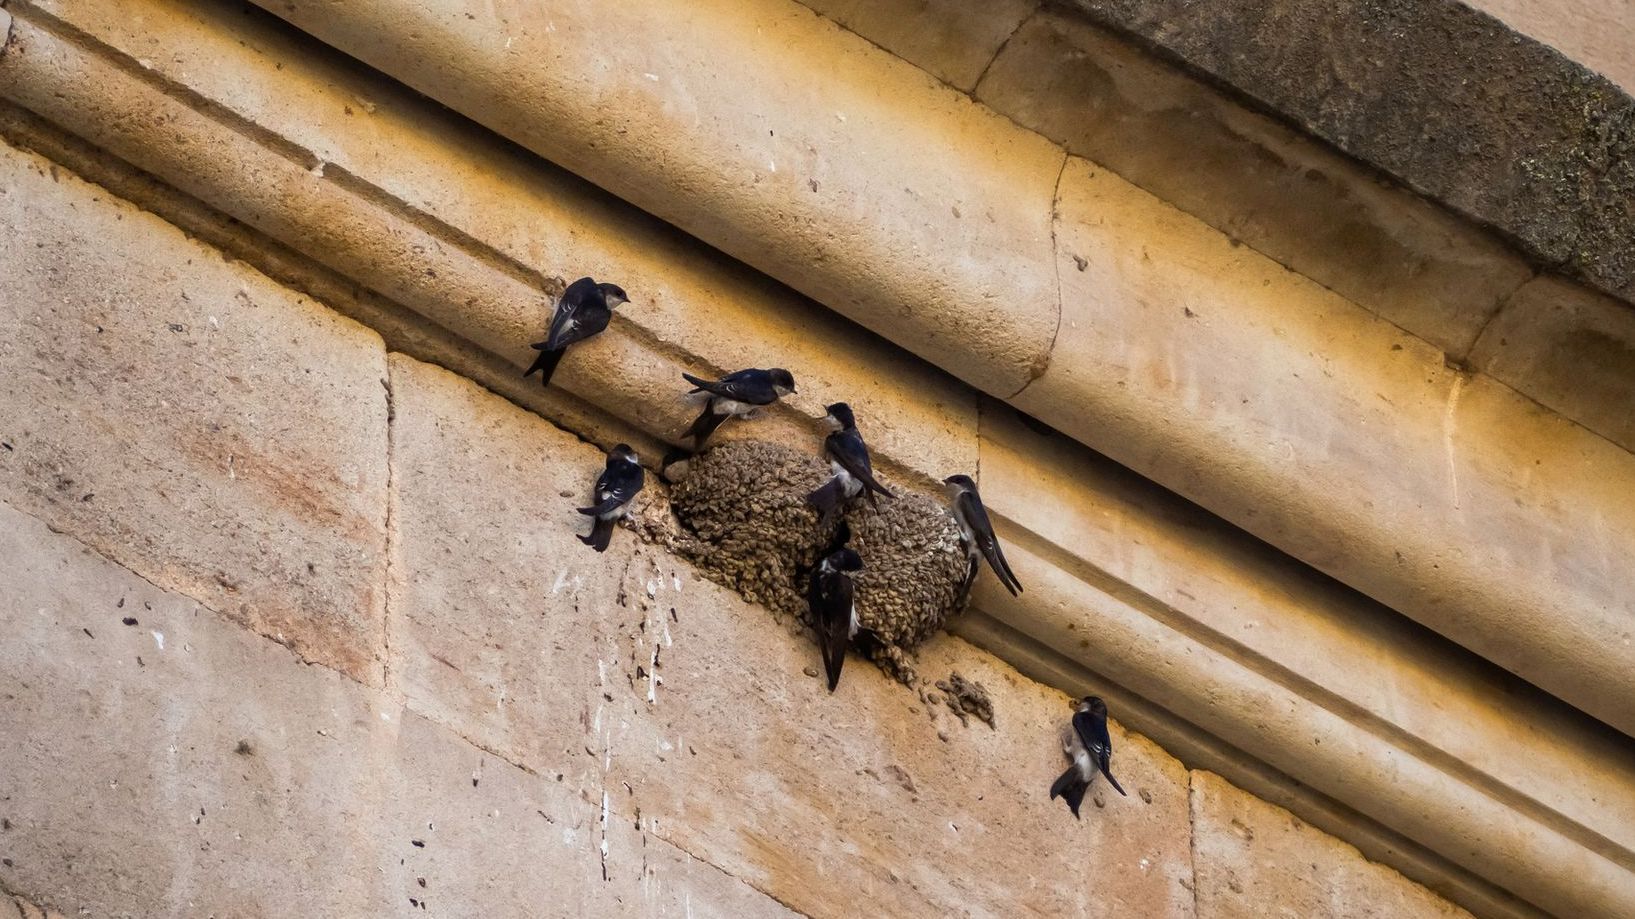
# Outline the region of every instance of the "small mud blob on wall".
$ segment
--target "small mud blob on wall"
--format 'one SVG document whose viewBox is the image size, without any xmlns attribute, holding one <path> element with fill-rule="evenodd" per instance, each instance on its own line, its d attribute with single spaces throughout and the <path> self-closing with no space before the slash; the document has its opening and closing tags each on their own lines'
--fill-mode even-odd
<svg viewBox="0 0 1635 919">
<path fill-rule="evenodd" d="M 980 682 L 968 680 L 956 671 L 945 681 L 937 681 L 935 686 L 942 691 L 947 705 L 963 724 L 968 724 L 968 716 L 973 716 L 996 729 L 992 700 L 985 686 Z"/>
<path fill-rule="evenodd" d="M 762 440 L 727 441 L 691 460 L 685 476 L 673 488 L 670 502 L 682 529 L 670 545 L 722 583 L 787 620 L 807 621 L 806 578 L 834 534 L 819 530 L 817 513 L 806 503 L 806 495 L 829 479 L 830 468 L 814 454 Z M 860 634 L 856 647 L 902 682 L 914 683 L 916 676 L 908 651 L 939 629 L 963 604 L 968 564 L 957 526 L 940 502 L 899 488 L 897 500 L 882 499 L 876 511 L 864 500 L 854 501 L 845 516 L 852 534 L 851 545 L 863 558 L 864 570 L 855 576 Z"/>
</svg>

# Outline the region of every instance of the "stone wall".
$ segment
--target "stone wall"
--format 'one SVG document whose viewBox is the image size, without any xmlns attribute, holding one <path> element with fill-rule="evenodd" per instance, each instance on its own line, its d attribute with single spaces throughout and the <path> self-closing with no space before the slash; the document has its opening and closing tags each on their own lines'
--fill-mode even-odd
<svg viewBox="0 0 1635 919">
<path fill-rule="evenodd" d="M 376 911 L 360 863 L 391 875 L 431 853 L 387 845 L 399 822 L 459 826 L 439 791 L 451 771 L 398 748 L 404 729 L 461 762 L 489 815 L 561 778 L 534 811 L 576 826 L 549 876 L 635 879 L 626 852 L 651 855 L 653 910 L 686 912 L 700 864 L 798 911 L 827 914 L 865 894 L 900 912 L 998 912 L 1018 901 L 1044 912 L 1256 910 L 1272 896 L 1290 914 L 1430 911 L 1438 900 L 1505 919 L 1635 913 L 1635 573 L 1620 561 L 1635 551 L 1634 309 L 1590 269 L 1628 252 L 1591 232 L 1577 261 L 1542 256 L 1488 214 L 1478 226 L 1406 171 L 1385 176 L 1348 147 L 1185 56 L 1217 51 L 1198 31 L 1114 20 L 1167 4 L 802 0 L 622 3 L 2 0 L 0 134 L 6 148 L 0 304 L 19 320 L 0 348 L 0 500 L 19 516 L 17 545 L 74 545 L 226 629 L 217 670 L 185 671 L 146 696 L 107 677 L 161 678 L 182 627 L 114 605 L 123 655 L 95 661 L 98 696 L 78 692 L 83 666 L 41 668 L 111 639 L 100 619 L 46 634 L 25 603 L 18 729 L 49 737 L 76 704 L 115 722 L 76 741 L 19 747 L 41 796 L 0 796 L 82 816 L 49 842 L 64 865 L 126 879 L 163 801 L 229 787 L 217 775 L 140 757 L 172 731 L 211 731 L 202 768 L 267 766 L 250 794 L 266 820 L 187 848 L 213 810 L 158 836 L 163 896 L 250 888 L 229 875 L 277 862 L 248 839 L 294 839 L 346 911 Z M 622 530 L 615 551 L 594 560 L 570 536 L 602 449 L 625 440 L 652 463 L 693 417 L 679 377 L 775 364 L 795 369 L 801 391 L 721 435 L 815 453 L 826 401 L 852 403 L 887 484 L 935 509 L 945 474 L 976 475 L 1025 594 L 978 577 L 970 609 L 925 650 L 912 692 L 855 663 L 835 699 L 814 691 L 812 641 Z M 1358 71 L 1393 85 L 1436 57 L 1426 15 L 1450 17 L 1571 83 L 1576 68 L 1451 1 L 1333 8 L 1294 0 L 1276 6 L 1332 25 L 1278 33 L 1342 43 L 1319 61 L 1373 60 L 1372 41 L 1420 56 Z M 1107 799 L 1079 826 L 1042 800 L 1066 699 L 1092 690 L 1111 701 L 1130 798 Z M 633 296 L 606 333 L 571 352 L 549 390 L 521 377 L 557 291 L 582 273 L 620 282 Z M 68 787 L 103 760 L 161 785 L 119 832 L 100 833 L 107 801 Z M 967 727 L 929 694 L 953 671 L 983 679 L 1001 704 L 999 728 Z M 512 838 L 470 831 L 467 879 L 518 866 Z M 1548 137 L 1558 106 L 1482 123 L 1507 143 Z M 32 590 L 82 618 L 103 601 L 36 567 Z M 1582 187 L 1608 212 L 1511 206 L 1507 219 L 1597 223 L 1624 200 Z M 344 756 L 291 724 L 366 713 Z M 1312 58 L 1297 40 L 1237 60 L 1240 78 Z M 278 743 L 187 713 L 250 705 Z M 1473 133 L 1465 145 L 1423 147 L 1425 169 L 1490 145 Z M 609 899 L 550 900 L 532 912 L 618 911 Z M 1422 26 L 1357 32 L 1384 6 Z M 1564 152 L 1547 144 L 1530 162 L 1547 179 Z M 1512 90 L 1532 78 L 1520 66 L 1490 75 Z M 1448 117 L 1484 114 L 1461 94 Z M 657 485 L 645 521 L 667 519 Z"/>
<path fill-rule="evenodd" d="M 0 148 L 0 309 L 15 332 L 0 345 L 0 555 L 6 566 L 0 650 L 0 885 L 20 915 L 374 915 L 407 910 L 446 915 L 856 915 L 866 904 L 895 915 L 1459 915 L 1462 911 L 1284 812 L 1176 759 L 1114 718 L 1115 763 L 1130 797 L 1097 794 L 1078 823 L 1045 794 L 1061 763 L 1055 739 L 1068 699 L 959 639 L 942 635 L 922 650 L 921 670 L 979 679 L 993 695 L 998 725 L 967 724 L 855 659 L 838 694 L 823 693 L 811 641 L 622 529 L 605 557 L 576 543 L 577 505 L 601 463 L 598 448 L 448 371 L 390 351 L 379 336 L 38 155 Z"/>
</svg>

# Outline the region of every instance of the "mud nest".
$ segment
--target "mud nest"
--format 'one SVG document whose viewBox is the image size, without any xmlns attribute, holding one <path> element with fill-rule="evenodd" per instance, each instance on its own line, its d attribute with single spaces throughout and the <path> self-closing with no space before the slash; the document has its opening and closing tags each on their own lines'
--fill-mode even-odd
<svg viewBox="0 0 1635 919">
<path fill-rule="evenodd" d="M 808 574 L 834 538 L 834 529 L 820 530 L 818 515 L 806 502 L 806 495 L 830 478 L 828 466 L 813 454 L 770 442 L 742 440 L 723 443 L 690 461 L 685 476 L 672 488 L 671 504 L 681 529 L 666 541 L 719 582 L 768 607 L 783 620 L 810 624 L 805 592 Z M 909 651 L 944 625 L 965 604 L 969 566 L 958 528 L 940 502 L 898 488 L 896 500 L 882 499 L 876 511 L 863 498 L 852 501 L 844 516 L 852 535 L 849 545 L 860 554 L 865 568 L 855 576 L 860 632 L 856 648 L 907 685 L 917 681 Z"/>
</svg>

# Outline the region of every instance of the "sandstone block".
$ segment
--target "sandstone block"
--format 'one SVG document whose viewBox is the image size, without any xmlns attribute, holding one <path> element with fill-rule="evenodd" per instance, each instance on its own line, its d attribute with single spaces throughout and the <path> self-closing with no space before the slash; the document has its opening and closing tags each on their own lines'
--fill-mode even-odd
<svg viewBox="0 0 1635 919">
<path fill-rule="evenodd" d="M 892 52 L 962 91 L 971 92 L 997 52 L 1015 32 L 1018 26 L 1038 8 L 1039 0 L 1001 0 L 977 5 L 950 0 L 800 0 L 803 4 L 845 28 Z"/>
<path fill-rule="evenodd" d="M 379 680 L 384 574 L 386 405 L 384 352 L 377 335 L 184 237 L 180 231 L 31 155 L 0 148 L 0 263 L 0 312 L 14 332 L 0 341 L 0 364 L 11 383 L 0 392 L 0 495 L 151 579 L 357 679 Z"/>
<path fill-rule="evenodd" d="M 430 328 L 445 329 L 515 368 L 495 377 L 476 370 L 483 383 L 532 405 L 540 390 L 510 378 L 534 357 L 526 343 L 540 339 L 550 317 L 546 298 L 534 290 L 586 274 L 619 282 L 633 297 L 604 336 L 573 348 L 552 385 L 663 437 L 682 432 L 698 409 L 684 398 L 680 370 L 714 374 L 756 365 L 794 368 L 800 391 L 756 426 L 773 423 L 778 435 L 820 440 L 823 405 L 843 399 L 853 405 L 883 463 L 936 479 L 975 466 L 974 405 L 968 390 L 946 375 L 874 337 L 860 338 L 844 318 L 530 154 L 481 131 L 388 79 L 342 64 L 267 16 L 183 0 L 147 0 L 140 18 L 110 0 L 38 4 L 122 54 L 149 62 L 151 80 L 181 84 L 323 163 L 324 177 L 300 195 L 266 193 L 267 178 L 246 167 L 267 152 L 231 131 L 176 144 L 139 131 L 147 122 L 121 117 L 109 121 L 140 128 L 118 136 L 108 123 L 87 120 L 75 127 L 155 171 L 318 260 L 395 296 L 428 322 L 393 341 L 407 349 Z M 128 86 L 100 85 L 101 102 L 142 109 L 142 95 L 159 91 L 124 78 Z M 53 110 L 53 118 L 81 118 L 101 106 L 75 99 L 75 115 Z M 187 113 L 196 130 L 220 131 L 208 119 Z M 472 372 L 468 365 L 441 353 L 438 362 Z M 236 143 L 236 157 L 215 157 L 214 149 Z M 418 256 L 403 261 L 392 254 L 412 244 Z M 438 228 L 430 244 L 421 225 Z"/>
<path fill-rule="evenodd" d="M 1352 847 L 1310 827 L 1286 811 L 1240 791 L 1211 773 L 1193 770 L 1191 790 L 1199 919 L 1241 919 L 1329 917 L 1340 919 L 1428 917 L 1463 919 L 1471 915 L 1386 867 L 1367 861 Z"/>
<path fill-rule="evenodd" d="M 1041 364 L 1056 326 L 1055 274 L 1050 255 L 1050 212 L 1063 155 L 1058 148 L 789 0 L 625 4 L 544 10 L 525 3 L 494 5 L 457 0 L 428 4 L 380 0 L 342 5 L 294 2 L 265 5 L 271 12 L 823 303 L 939 366 L 957 366 L 970 384 L 1002 396 L 1019 390 Z M 561 47 L 601 47 L 595 65 Z M 653 156 L 652 138 L 664 138 L 665 156 Z M 611 48 L 599 38 L 607 34 L 628 37 Z"/>
<path fill-rule="evenodd" d="M 10 825 L 0 836 L 0 886 L 69 915 L 389 915 L 411 910 L 460 915 L 685 915 L 790 916 L 781 905 L 575 791 L 571 785 L 520 768 L 405 710 L 387 694 L 303 662 L 289 651 L 215 616 L 186 597 L 157 588 L 26 515 L 0 504 L 0 556 L 12 562 L 0 616 L 10 640 L 0 645 L 0 690 L 7 742 L 0 746 L 0 813 Z"/>
<path fill-rule="evenodd" d="M 1013 403 L 1292 554 L 1615 726 L 1635 731 L 1635 626 L 1619 611 L 1632 590 L 1629 571 L 1608 561 L 1635 553 L 1635 457 L 1484 376 L 1448 369 L 1439 350 L 1227 239 L 1089 163 L 1077 160 L 1064 175 L 1058 235 L 1066 310 L 1050 369 Z"/>
<path fill-rule="evenodd" d="M 1635 308 L 1559 277 L 1545 275 L 1517 290 L 1482 336 L 1471 356 L 1471 364 L 1628 450 L 1635 451 L 1635 370 Z"/>
<path fill-rule="evenodd" d="M 980 100 L 1212 226 L 1459 357 L 1464 355 L 1504 297 L 1529 277 L 1531 268 L 1506 246 L 1405 189 L 1391 187 L 1344 156 L 1162 62 L 1070 11 L 1045 10 L 1025 23 L 988 70 L 976 95 Z"/>
<path fill-rule="evenodd" d="M 396 481 L 392 677 L 410 705 L 493 749 L 511 751 L 540 775 L 564 774 L 567 786 L 689 851 L 710 853 L 712 862 L 804 914 L 854 914 L 859 897 L 890 913 L 1117 911 L 1164 916 L 1190 916 L 1183 770 L 1141 739 L 1118 733 L 1120 774 L 1132 796 L 1087 806 L 1083 823 L 1046 795 L 1063 765 L 1056 734 L 1069 713 L 1066 700 L 960 641 L 938 638 L 922 651 L 921 673 L 945 681 L 953 670 L 987 685 L 997 717 L 997 729 L 957 717 L 852 656 L 836 695 L 804 672 L 820 661 L 810 634 L 782 623 L 620 529 L 609 552 L 598 556 L 572 537 L 584 528 L 573 511 L 602 463 L 599 452 L 444 372 L 393 358 Z M 1107 852 L 1093 884 L 1085 883 L 1085 852 Z"/>
</svg>

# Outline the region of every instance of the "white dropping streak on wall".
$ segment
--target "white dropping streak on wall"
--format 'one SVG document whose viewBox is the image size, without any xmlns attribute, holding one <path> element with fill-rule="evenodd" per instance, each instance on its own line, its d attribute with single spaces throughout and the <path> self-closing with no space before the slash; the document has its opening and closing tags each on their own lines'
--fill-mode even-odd
<svg viewBox="0 0 1635 919">
<path fill-rule="evenodd" d="M 564 569 L 559 573 L 551 590 L 551 594 L 555 595 L 564 587 L 568 585 L 568 571 Z"/>
<path fill-rule="evenodd" d="M 1460 509 L 1460 499 L 1455 458 L 1454 440 L 1457 422 L 1456 414 L 1464 383 L 1464 375 L 1456 373 L 1446 405 L 1443 424 L 1444 448 L 1453 500 L 1453 505 L 1456 510 Z"/>
<path fill-rule="evenodd" d="M 603 860 L 605 861 L 609 853 L 608 830 L 609 808 L 609 795 L 604 788 L 602 799 L 601 821 L 602 831 L 602 839 L 600 845 L 600 849 Z"/>
<path fill-rule="evenodd" d="M 164 643 L 165 639 L 163 633 L 157 630 L 150 632 L 155 641 L 158 650 L 163 651 L 165 646 Z"/>
</svg>

